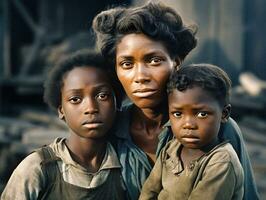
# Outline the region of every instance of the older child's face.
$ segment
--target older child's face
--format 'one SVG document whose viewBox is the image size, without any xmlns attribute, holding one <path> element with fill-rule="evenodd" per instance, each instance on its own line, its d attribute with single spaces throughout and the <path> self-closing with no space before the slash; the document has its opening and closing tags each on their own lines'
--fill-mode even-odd
<svg viewBox="0 0 266 200">
<path fill-rule="evenodd" d="M 176 64 L 175 61 L 170 58 L 170 56 L 162 42 L 158 41 L 153 41 L 143 34 L 130 34 L 125 36 L 124 36 L 117 46 L 116 55 L 116 67 L 117 75 L 120 81 L 123 86 L 128 97 L 132 100 L 134 104 L 141 108 L 149 107 L 153 107 L 159 105 L 165 96 L 165 88 L 167 80 L 171 71 Z"/>
<path fill-rule="evenodd" d="M 71 131 L 71 132 L 80 137 L 85 138 L 99 138 L 103 137 L 112 125 L 114 119 L 115 113 L 115 103 L 113 91 L 106 74 L 101 70 L 93 67 L 87 66 L 89 67 L 79 67 L 75 68 L 66 74 L 63 80 L 63 85 L 61 90 L 62 104 L 58 110 L 61 117 L 65 120 Z"/>
<path fill-rule="evenodd" d="M 223 110 L 217 101 L 210 94 L 199 87 L 194 87 L 188 89 L 184 91 L 173 90 L 173 92 L 169 94 L 168 98 L 169 104 L 169 115 L 171 123 L 172 130 L 177 139 L 187 148 L 199 149 L 205 146 L 213 143 L 217 141 L 217 137 L 219 130 L 221 122 L 226 121 L 226 117 L 228 117 L 223 114 Z"/>
</svg>

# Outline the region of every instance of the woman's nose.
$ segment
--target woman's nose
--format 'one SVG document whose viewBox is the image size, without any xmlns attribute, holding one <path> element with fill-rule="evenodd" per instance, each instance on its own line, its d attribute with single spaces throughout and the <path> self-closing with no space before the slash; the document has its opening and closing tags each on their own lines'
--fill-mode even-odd
<svg viewBox="0 0 266 200">
<path fill-rule="evenodd" d="M 98 112 L 98 104 L 96 99 L 94 98 L 86 98 L 86 100 L 84 102 L 84 114 L 94 114 Z"/>
<path fill-rule="evenodd" d="M 146 66 L 144 65 L 146 64 L 139 63 L 141 64 L 137 64 L 135 68 L 135 82 L 138 83 L 142 83 L 149 82 L 150 80 L 150 75 L 149 71 L 150 69 Z"/>
</svg>

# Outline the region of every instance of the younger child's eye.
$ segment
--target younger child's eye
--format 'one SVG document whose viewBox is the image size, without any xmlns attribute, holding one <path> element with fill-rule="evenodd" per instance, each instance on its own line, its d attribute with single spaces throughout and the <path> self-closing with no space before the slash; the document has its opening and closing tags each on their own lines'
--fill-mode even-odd
<svg viewBox="0 0 266 200">
<path fill-rule="evenodd" d="M 206 118 L 208 115 L 208 113 L 203 111 L 199 112 L 198 111 L 197 116 L 200 118 Z"/>
<path fill-rule="evenodd" d="M 174 112 L 172 113 L 175 118 L 180 118 L 182 114 L 181 112 Z"/>
<path fill-rule="evenodd" d="M 72 97 L 69 99 L 70 103 L 75 104 L 77 104 L 81 102 L 81 98 L 77 97 Z"/>
</svg>

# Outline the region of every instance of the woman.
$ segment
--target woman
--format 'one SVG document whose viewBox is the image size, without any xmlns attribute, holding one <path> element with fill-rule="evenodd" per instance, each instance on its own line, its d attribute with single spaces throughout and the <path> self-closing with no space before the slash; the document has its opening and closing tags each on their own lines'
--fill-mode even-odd
<svg viewBox="0 0 266 200">
<path fill-rule="evenodd" d="M 195 30 L 191 27 L 185 26 L 177 12 L 171 8 L 158 3 L 154 3 L 150 2 L 143 6 L 132 8 L 122 8 L 120 7 L 107 10 L 100 13 L 94 18 L 93 28 L 96 33 L 98 46 L 105 57 L 111 60 L 114 64 L 117 76 L 132 104 L 123 107 L 118 120 L 113 141 L 120 159 L 123 169 L 122 174 L 131 199 L 137 199 L 143 184 L 150 172 L 158 154 L 163 146 L 173 137 L 168 122 L 168 113 L 166 93 L 166 82 L 172 70 L 179 67 L 180 63 L 184 60 L 186 56 L 196 45 Z M 223 127 L 219 135 L 221 141 L 228 139 L 235 149 L 237 153 L 244 170 L 245 178 L 245 199 L 254 199 L 258 198 L 248 154 L 239 128 L 231 118 L 229 123 Z"/>
</svg>

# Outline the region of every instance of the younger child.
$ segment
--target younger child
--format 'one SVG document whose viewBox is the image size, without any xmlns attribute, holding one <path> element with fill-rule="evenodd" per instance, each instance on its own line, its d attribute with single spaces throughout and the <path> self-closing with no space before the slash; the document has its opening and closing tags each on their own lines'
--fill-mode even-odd
<svg viewBox="0 0 266 200">
<path fill-rule="evenodd" d="M 50 106 L 58 111 L 59 118 L 65 121 L 69 129 L 69 136 L 66 138 L 58 138 L 51 144 L 36 151 L 25 158 L 14 171 L 8 183 L 1 196 L 1 200 L 16 200 L 55 199 L 74 200 L 84 199 L 111 200 L 125 200 L 120 173 L 120 165 L 115 151 L 111 145 L 106 139 L 114 120 L 116 112 L 115 84 L 112 83 L 111 74 L 107 72 L 107 68 L 106 64 L 101 56 L 94 52 L 84 51 L 76 54 L 66 59 L 56 66 L 49 72 L 47 80 L 45 82 L 44 99 Z"/>
<path fill-rule="evenodd" d="M 167 144 L 160 154 L 150 175 L 144 185 L 139 199 L 159 199 L 163 200 L 170 199 L 181 199 L 226 200 L 235 199 L 239 200 L 243 198 L 243 184 L 244 180 L 242 167 L 234 150 L 230 143 L 227 142 L 219 143 L 218 133 L 222 123 L 226 123 L 229 118 L 230 111 L 229 96 L 229 90 L 231 85 L 231 81 L 225 72 L 219 68 L 215 66 L 207 64 L 196 64 L 182 67 L 171 76 L 167 86 L 169 109 L 169 116 L 172 130 L 175 138 Z"/>
</svg>

